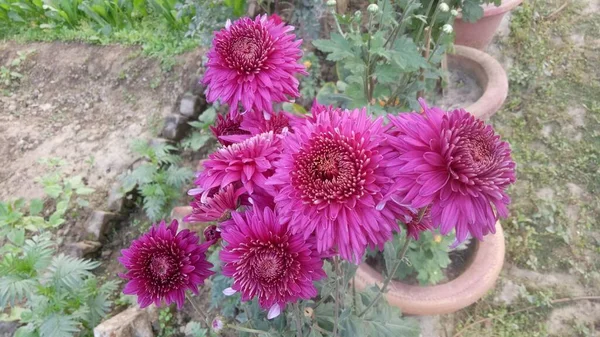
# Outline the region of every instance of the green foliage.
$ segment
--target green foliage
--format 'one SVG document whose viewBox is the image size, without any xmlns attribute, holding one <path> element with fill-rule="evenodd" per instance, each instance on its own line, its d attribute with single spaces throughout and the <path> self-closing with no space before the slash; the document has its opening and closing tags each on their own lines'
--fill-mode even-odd
<svg viewBox="0 0 600 337">
<path fill-rule="evenodd" d="M 182 140 L 180 144 L 184 150 L 189 149 L 193 151 L 197 151 L 205 145 L 206 143 L 212 136 L 209 130 L 210 126 L 214 123 L 216 116 L 216 107 L 211 105 L 208 109 L 201 113 L 197 121 L 193 121 L 188 123 L 193 127 L 192 131 L 186 138 Z"/>
<path fill-rule="evenodd" d="M 156 143 L 150 146 L 147 142 L 140 140 L 136 140 L 132 146 L 133 151 L 142 157 L 145 161 L 131 172 L 122 177 L 122 193 L 126 193 L 131 191 L 136 188 L 143 200 L 143 209 L 150 220 L 155 221 L 165 217 L 180 196 L 180 190 L 184 185 L 188 183 L 193 176 L 193 172 L 187 168 L 178 166 L 181 157 L 173 153 L 177 148 L 167 143 Z"/>
<path fill-rule="evenodd" d="M 321 81 L 320 76 L 321 67 L 318 59 L 314 53 L 310 52 L 304 55 L 301 61 L 309 74 L 308 76 L 303 76 L 300 80 L 300 93 L 302 98 L 304 102 L 312 104 L 313 99 L 317 96 L 318 89 L 321 85 Z"/>
<path fill-rule="evenodd" d="M 0 200 L 0 237 L 6 237 L 9 242 L 0 248 L 0 253 L 4 251 L 13 249 L 16 246 L 21 246 L 25 243 L 26 232 L 37 232 L 46 229 L 58 227 L 65 222 L 65 217 L 68 210 L 78 206 L 87 206 L 87 201 L 81 197 L 87 195 L 95 191 L 83 183 L 82 178 L 78 176 L 68 178 L 58 169 L 64 163 L 53 160 L 48 160 L 49 165 L 55 168 L 56 170 L 41 178 L 37 179 L 42 185 L 47 196 L 54 201 L 56 205 L 54 212 L 47 217 L 43 217 L 44 202 L 39 199 L 33 199 L 28 201 L 21 199 L 5 202 Z"/>
<path fill-rule="evenodd" d="M 49 337 L 72 336 L 82 331 L 88 331 L 97 325 L 110 309 L 111 303 L 108 298 L 117 289 L 116 282 L 109 282 L 99 285 L 98 280 L 91 272 L 100 263 L 61 255 L 55 255 L 54 247 L 55 243 L 51 241 L 50 234 L 46 234 L 36 235 L 26 241 L 21 245 L 14 246 L 12 250 L 3 255 L 0 261 L 0 308 L 19 313 L 18 319 L 26 325 L 17 330 L 16 336 L 30 336 Z"/>
<path fill-rule="evenodd" d="M 484 13 L 482 6 L 488 4 L 493 4 L 497 6 L 501 5 L 501 0 L 461 0 L 460 7 L 462 11 L 462 17 L 464 21 L 469 22 L 475 22 L 482 18 Z"/>
<path fill-rule="evenodd" d="M 195 337 L 204 337 L 208 336 L 208 330 L 204 328 L 203 329 L 201 325 L 199 322 L 191 321 L 185 326 L 185 332 L 186 336 Z"/>
<path fill-rule="evenodd" d="M 0 86 L 7 88 L 11 88 L 17 86 L 23 76 L 21 72 L 21 68 L 23 64 L 30 55 L 36 51 L 30 50 L 25 52 L 19 51 L 16 58 L 9 61 L 6 65 L 0 66 Z"/>
<path fill-rule="evenodd" d="M 402 263 L 396 273 L 395 277 L 399 279 L 405 279 L 414 275 L 421 285 L 436 284 L 444 279 L 444 274 L 443 270 L 448 267 L 451 261 L 449 257 L 450 247 L 454 240 L 454 235 L 443 236 L 436 232 L 425 231 L 421 233 L 418 241 L 412 241 L 409 245 L 405 258 L 406 263 Z M 393 263 L 393 259 L 396 255 L 395 252 L 405 244 L 406 237 L 398 235 L 393 240 L 387 243 L 384 252 L 385 261 L 387 270 L 390 270 Z M 454 249 L 457 250 L 464 249 L 466 246 L 462 245 Z"/>
<path fill-rule="evenodd" d="M 327 53 L 327 60 L 336 62 L 338 82 L 324 85 L 316 96 L 325 102 L 352 108 L 367 107 L 376 114 L 382 114 L 386 112 L 396 112 L 403 109 L 415 109 L 418 105 L 416 95 L 426 89 L 431 90 L 435 87 L 442 74 L 439 68 L 442 55 L 451 39 L 447 34 L 439 32 L 440 26 L 453 19 L 448 16 L 442 21 L 437 20 L 437 10 L 431 13 L 419 11 L 426 1 L 418 1 L 400 2 L 393 4 L 386 0 L 379 0 L 378 5 L 380 10 L 375 13 L 368 12 L 342 16 L 335 14 L 337 32 L 331 34 L 330 39 L 313 40 L 313 45 L 321 51 Z M 431 40 L 431 45 L 426 45 L 424 30 L 426 24 L 436 31 Z M 362 26 L 363 15 L 369 17 L 366 33 Z M 423 56 L 425 49 L 430 49 L 429 57 Z"/>
<path fill-rule="evenodd" d="M 173 318 L 174 318 L 173 314 L 170 309 L 171 308 L 166 307 L 159 310 L 159 326 L 158 337 L 170 337 L 176 334 L 176 330 L 173 324 L 174 324 Z"/>
</svg>

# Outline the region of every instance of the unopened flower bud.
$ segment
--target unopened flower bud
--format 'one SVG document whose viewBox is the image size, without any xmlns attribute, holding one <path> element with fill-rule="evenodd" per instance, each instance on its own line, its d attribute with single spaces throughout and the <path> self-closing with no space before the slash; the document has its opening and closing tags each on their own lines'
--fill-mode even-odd
<svg viewBox="0 0 600 337">
<path fill-rule="evenodd" d="M 450 12 L 452 16 L 456 16 L 458 15 L 458 11 L 454 9 L 453 8 Z"/>
<path fill-rule="evenodd" d="M 217 230 L 217 226 L 216 225 L 212 225 L 207 227 L 204 231 L 204 235 L 206 242 L 210 241 L 214 243 L 215 242 L 219 240 L 221 236 L 221 233 Z"/>
<path fill-rule="evenodd" d="M 377 13 L 379 10 L 379 8 L 377 4 L 371 4 L 367 7 L 367 11 L 371 13 Z"/>
<path fill-rule="evenodd" d="M 328 5 L 326 6 L 335 7 L 336 5 L 336 0 L 328 0 L 326 4 Z"/>
<path fill-rule="evenodd" d="M 360 10 L 356 10 L 358 11 L 355 11 L 354 15 L 356 18 L 360 18 L 362 16 L 362 12 Z"/>
<path fill-rule="evenodd" d="M 444 24 L 442 28 L 443 32 L 446 32 L 444 33 L 449 34 L 453 32 L 453 28 L 452 25 L 448 24 Z"/>
<path fill-rule="evenodd" d="M 217 333 L 221 331 L 223 329 L 224 325 L 222 318 L 223 317 L 217 316 L 219 317 L 214 318 L 211 324 L 212 328 L 213 331 Z"/>
<path fill-rule="evenodd" d="M 440 3 L 439 6 L 439 10 L 442 12 L 448 12 L 450 9 L 448 5 L 449 4 L 444 3 Z"/>
</svg>

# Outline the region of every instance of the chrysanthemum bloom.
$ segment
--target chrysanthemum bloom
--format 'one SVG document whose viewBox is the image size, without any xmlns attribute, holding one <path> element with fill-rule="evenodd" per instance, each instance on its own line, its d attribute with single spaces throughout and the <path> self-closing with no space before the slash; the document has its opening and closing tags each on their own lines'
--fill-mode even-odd
<svg viewBox="0 0 600 337">
<path fill-rule="evenodd" d="M 410 113 L 397 116 L 389 116 L 391 123 L 397 128 L 395 136 L 389 137 L 389 142 L 398 152 L 398 160 L 388 166 L 388 174 L 396 178 L 395 191 L 401 195 L 400 202 L 410 204 L 416 209 L 431 205 L 431 217 L 434 225 L 440 225 L 441 234 L 445 235 L 455 228 L 458 242 L 465 240 L 469 234 L 481 240 L 484 235 L 495 232 L 495 223 L 498 217 L 506 217 L 508 213 L 507 206 L 511 201 L 505 191 L 508 186 L 515 181 L 515 164 L 511 157 L 511 152 L 509 144 L 501 140 L 491 127 L 462 109 L 446 112 L 438 108 L 429 108 L 422 99 L 421 102 L 425 114 Z"/>
<path fill-rule="evenodd" d="M 265 118 L 263 113 L 254 111 L 250 111 L 243 115 L 240 127 L 251 134 L 254 135 L 267 132 L 272 131 L 276 134 L 280 134 L 286 130 L 293 133 L 293 125 L 300 123 L 298 120 L 301 118 L 283 111 L 275 113 L 267 113 L 269 119 Z"/>
<path fill-rule="evenodd" d="M 230 184 L 240 183 L 247 192 L 251 195 L 254 193 L 256 188 L 261 189 L 265 184 L 267 178 L 273 174 L 274 168 L 272 163 L 280 157 L 280 139 L 271 132 L 257 135 L 250 138 L 239 143 L 235 143 L 220 149 L 210 155 L 204 162 L 204 171 L 198 173 L 198 177 L 194 183 L 198 186 L 193 192 L 200 194 L 202 199 L 206 198 L 213 188 L 223 188 Z"/>
<path fill-rule="evenodd" d="M 430 231 L 434 229 L 434 226 L 431 217 L 430 212 L 427 207 L 423 213 L 420 212 L 412 213 L 412 218 L 405 222 L 406 229 L 407 233 L 407 237 L 410 237 L 418 241 L 420 236 L 420 233 L 424 231 Z"/>
<path fill-rule="evenodd" d="M 277 193 L 274 198 L 283 222 L 288 222 L 293 233 L 302 233 L 306 237 L 315 233 L 319 252 L 325 252 L 333 248 L 337 250 L 343 258 L 358 263 L 361 259 L 367 246 L 381 248 L 392 236 L 392 231 L 399 229 L 391 211 L 376 209 L 382 198 L 382 192 L 388 188 L 392 182 L 384 173 L 384 158 L 380 153 L 385 131 L 382 118 L 372 120 L 367 114 L 366 110 L 345 111 L 317 106 L 318 112 L 305 121 L 304 125 L 296 128 L 294 133 L 287 135 L 283 140 L 282 158 L 276 164 L 276 173 L 267 181 Z"/>
<path fill-rule="evenodd" d="M 292 234 L 269 207 L 261 211 L 252 208 L 244 213 L 232 212 L 232 218 L 225 227 L 222 237 L 226 244 L 220 253 L 220 258 L 223 263 L 223 274 L 234 279 L 232 290 L 241 293 L 242 301 L 248 301 L 256 297 L 261 307 L 269 310 L 269 319 L 278 315 L 285 307 L 287 303 L 293 303 L 300 299 L 311 299 L 318 294 L 313 282 L 326 276 L 322 268 L 323 263 L 317 252 L 304 238 L 302 234 Z"/>
<path fill-rule="evenodd" d="M 249 18 L 241 18 L 232 24 L 228 22 L 225 28 L 215 34 L 212 48 L 207 55 L 209 59 L 203 81 L 208 86 L 206 94 L 208 101 L 212 102 L 218 99 L 230 105 L 230 112 L 236 115 L 239 102 L 246 111 L 252 110 L 272 112 L 272 103 L 289 101 L 288 97 L 299 97 L 298 87 L 300 82 L 293 76 L 297 73 L 307 75 L 303 65 L 298 63 L 302 53 L 299 47 L 303 40 L 295 40 L 295 35 L 290 33 L 295 27 L 281 23 L 277 24 L 275 19 L 264 16 L 258 16 L 253 20 Z"/>
<path fill-rule="evenodd" d="M 203 284 L 205 279 L 214 273 L 209 269 L 214 266 L 206 260 L 205 252 L 211 244 L 207 243 L 200 245 L 198 235 L 186 229 L 177 233 L 178 224 L 175 220 L 167 227 L 164 221 L 154 226 L 145 234 L 133 242 L 129 248 L 121 251 L 122 255 L 118 260 L 129 270 L 124 274 L 119 275 L 128 281 L 122 293 L 133 295 L 137 295 L 139 304 L 143 308 L 153 303 L 159 306 L 163 300 L 168 304 L 177 303 L 178 308 L 183 308 L 187 288 L 198 295 L 198 286 Z"/>
<path fill-rule="evenodd" d="M 222 145 L 227 146 L 237 141 L 231 141 L 228 136 L 250 135 L 250 132 L 241 129 L 240 125 L 242 121 L 242 116 L 235 114 L 228 114 L 224 116 L 219 114 L 216 121 L 214 126 L 209 126 L 213 134 Z"/>
<path fill-rule="evenodd" d="M 243 187 L 235 188 L 234 184 L 230 184 L 223 188 L 214 188 L 215 193 L 211 195 L 209 194 L 201 194 L 204 190 L 193 189 L 188 192 L 189 195 L 196 195 L 194 200 L 190 204 L 192 207 L 192 213 L 183 218 L 184 222 L 199 222 L 222 221 L 228 216 L 230 212 L 235 210 L 243 204 L 248 205 L 247 196 Z"/>
</svg>

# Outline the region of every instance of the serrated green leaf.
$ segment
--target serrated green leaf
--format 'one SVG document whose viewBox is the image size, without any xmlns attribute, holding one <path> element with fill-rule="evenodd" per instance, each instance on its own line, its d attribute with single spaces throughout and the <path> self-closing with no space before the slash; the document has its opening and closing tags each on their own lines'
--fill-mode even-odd
<svg viewBox="0 0 600 337">
<path fill-rule="evenodd" d="M 54 199 L 58 198 L 63 191 L 63 187 L 57 184 L 51 184 L 49 185 L 44 186 L 44 192 L 50 197 Z"/>
<path fill-rule="evenodd" d="M 398 73 L 396 67 L 391 64 L 382 64 L 377 66 L 375 70 L 374 74 L 378 83 L 383 84 L 387 84 L 394 83 L 398 81 Z"/>
<path fill-rule="evenodd" d="M 23 228 L 17 228 L 10 230 L 7 235 L 7 238 L 13 243 L 17 246 L 22 246 L 25 240 L 25 229 Z"/>
<path fill-rule="evenodd" d="M 345 59 L 354 56 L 354 53 L 350 44 L 344 37 L 337 33 L 332 33 L 329 40 L 321 39 L 313 41 L 313 45 L 318 49 L 328 54 L 327 56 L 327 60 L 337 62 Z"/>
<path fill-rule="evenodd" d="M 29 208 L 29 214 L 33 216 L 39 214 L 43 209 L 44 204 L 42 203 L 44 202 L 39 199 L 33 199 L 30 201 Z"/>
<path fill-rule="evenodd" d="M 39 337 L 38 333 L 31 329 L 27 326 L 21 326 L 23 327 L 19 327 L 15 332 L 13 337 Z"/>
<path fill-rule="evenodd" d="M 428 65 L 427 61 L 423 58 L 414 42 L 409 37 L 402 36 L 396 40 L 393 51 L 391 51 L 391 61 L 397 66 L 399 71 L 404 72 L 410 72 L 418 70 L 421 68 L 426 68 Z"/>
<path fill-rule="evenodd" d="M 478 20 L 483 17 L 484 11 L 481 5 L 481 0 L 463 0 L 462 3 L 462 17 L 466 22 L 470 22 L 472 23 Z"/>
<path fill-rule="evenodd" d="M 40 337 L 55 337 L 62 336 L 66 337 L 71 336 L 78 331 L 78 323 L 71 316 L 55 314 L 52 314 L 44 320 L 40 326 L 39 331 Z"/>
<path fill-rule="evenodd" d="M 179 188 L 190 181 L 190 179 L 194 177 L 194 172 L 186 167 L 182 167 L 170 166 L 167 170 L 167 178 L 166 180 L 168 184 L 176 188 Z"/>
</svg>

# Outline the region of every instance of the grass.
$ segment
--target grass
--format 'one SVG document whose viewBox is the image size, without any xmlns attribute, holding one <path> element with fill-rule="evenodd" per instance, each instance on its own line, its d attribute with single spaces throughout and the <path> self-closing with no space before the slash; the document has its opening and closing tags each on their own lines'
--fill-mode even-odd
<svg viewBox="0 0 600 337">
<path fill-rule="evenodd" d="M 492 118 L 492 123 L 503 138 L 512 144 L 514 160 L 518 163 L 518 181 L 509 193 L 513 200 L 510 219 L 503 222 L 507 243 L 507 261 L 519 267 L 544 273 L 555 272 L 577 275 L 581 284 L 593 294 L 600 293 L 600 227 L 597 220 L 600 216 L 600 94 L 600 40 L 593 46 L 592 42 L 600 37 L 600 13 L 593 13 L 585 8 L 586 3 L 572 2 L 554 17 L 547 16 L 563 4 L 561 0 L 525 2 L 522 7 L 513 12 L 510 37 L 504 42 L 507 56 L 514 60 L 509 72 L 510 93 L 503 109 Z M 546 322 L 551 310 L 542 303 L 538 308 L 509 315 L 505 313 L 532 304 L 523 297 L 509 307 L 495 303 L 493 294 L 458 314 L 460 321 L 457 330 L 469 323 L 485 317 L 497 317 L 490 322 L 469 328 L 460 336 L 501 336 L 522 337 L 549 336 Z M 569 336 L 592 336 L 587 332 L 595 330 L 576 318 L 567 325 Z M 533 289 L 529 295 L 538 298 L 560 296 L 555 289 Z"/>
<path fill-rule="evenodd" d="M 90 24 L 83 22 L 76 29 L 64 26 L 51 29 L 45 29 L 37 27 L 16 27 L 0 32 L 0 37 L 6 40 L 12 40 L 22 43 L 31 42 L 64 41 L 74 41 L 100 45 L 106 45 L 111 44 L 138 45 L 142 46 L 142 55 L 156 58 L 160 60 L 162 69 L 168 71 L 175 65 L 176 61 L 174 56 L 197 48 L 200 40 L 185 37 L 185 32 L 172 30 L 164 23 L 149 17 L 142 20 L 140 24 L 132 28 L 115 31 L 108 35 L 99 32 Z"/>
</svg>

